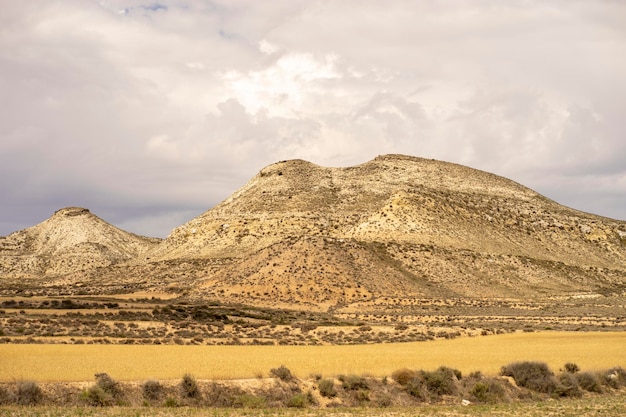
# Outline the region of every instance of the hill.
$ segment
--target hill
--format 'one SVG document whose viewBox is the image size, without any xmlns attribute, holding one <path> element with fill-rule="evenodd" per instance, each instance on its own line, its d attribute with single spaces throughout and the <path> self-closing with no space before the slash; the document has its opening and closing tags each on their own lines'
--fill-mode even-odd
<svg viewBox="0 0 626 417">
<path fill-rule="evenodd" d="M 0 238 L 0 277 L 5 278 L 56 276 L 110 266 L 132 259 L 158 243 L 159 239 L 141 237 L 116 228 L 93 214 L 87 208 L 69 207 L 58 210 L 48 219 L 37 225 Z"/>
<path fill-rule="evenodd" d="M 143 291 L 172 293 L 199 302 L 213 301 L 259 306 L 343 312 L 412 310 L 424 300 L 512 299 L 539 300 L 624 295 L 626 287 L 626 223 L 577 211 L 560 205 L 509 179 L 460 165 L 400 155 L 386 155 L 352 168 L 326 168 L 301 160 L 283 161 L 266 167 L 228 199 L 176 229 L 162 242 L 131 235 L 114 228 L 81 209 L 64 209 L 44 223 L 0 240 L 1 270 L 4 275 L 46 276 L 48 288 L 61 288 L 64 282 L 81 283 L 82 291 L 109 293 Z M 79 219 L 95 223 L 89 226 L 75 222 Z"/>
</svg>

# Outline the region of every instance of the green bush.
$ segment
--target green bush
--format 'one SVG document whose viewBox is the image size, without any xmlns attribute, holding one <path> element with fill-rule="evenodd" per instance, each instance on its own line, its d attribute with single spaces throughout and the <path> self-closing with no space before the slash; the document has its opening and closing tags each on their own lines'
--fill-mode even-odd
<svg viewBox="0 0 626 417">
<path fill-rule="evenodd" d="M 480 381 L 475 384 L 470 391 L 471 398 L 474 402 L 494 404 L 506 400 L 506 392 L 501 383 L 491 380 Z"/>
<path fill-rule="evenodd" d="M 303 393 L 297 393 L 290 397 L 287 401 L 286 406 L 290 408 L 304 408 L 308 406 L 308 405 L 312 403 L 312 397 L 310 393 L 307 394 Z"/>
<path fill-rule="evenodd" d="M 458 390 L 456 382 L 461 375 L 459 371 L 449 368 L 441 367 L 433 372 L 423 372 L 423 379 L 427 389 L 430 393 L 436 396 L 447 395 L 452 395 L 456 394 Z"/>
<path fill-rule="evenodd" d="M 420 401 L 426 401 L 428 398 L 428 390 L 426 386 L 422 375 L 418 375 L 408 382 L 405 386 L 407 393 Z"/>
<path fill-rule="evenodd" d="M 182 380 L 180 385 L 181 391 L 183 398 L 196 399 L 200 398 L 201 396 L 200 390 L 196 381 L 194 377 L 189 374 L 185 374 Z"/>
<path fill-rule="evenodd" d="M 332 398 L 336 396 L 337 392 L 334 385 L 334 381 L 331 379 L 321 379 L 318 383 L 318 388 L 321 395 L 328 398 Z"/>
<path fill-rule="evenodd" d="M 83 401 L 92 406 L 102 407 L 105 406 L 110 406 L 114 404 L 113 396 L 103 390 L 100 386 L 94 385 L 83 391 L 81 397 Z"/>
<path fill-rule="evenodd" d="M 279 366 L 281 367 L 271 369 L 270 371 L 270 375 L 283 381 L 288 382 L 294 380 L 295 378 L 289 369 L 283 365 Z"/>
<path fill-rule="evenodd" d="M 596 374 L 589 372 L 583 372 L 576 375 L 579 386 L 586 391 L 590 392 L 601 393 L 603 392 L 602 385 L 601 387 L 600 381 Z"/>
<path fill-rule="evenodd" d="M 32 381 L 21 381 L 17 383 L 16 403 L 20 405 L 35 405 L 40 403 L 43 398 L 43 393 L 41 389 L 37 383 Z"/>
<path fill-rule="evenodd" d="M 554 393 L 556 389 L 557 384 L 553 374 L 545 363 L 539 362 L 533 362 L 528 361 L 512 363 L 501 368 L 501 375 L 512 377 L 518 386 L 542 393 Z"/>
</svg>

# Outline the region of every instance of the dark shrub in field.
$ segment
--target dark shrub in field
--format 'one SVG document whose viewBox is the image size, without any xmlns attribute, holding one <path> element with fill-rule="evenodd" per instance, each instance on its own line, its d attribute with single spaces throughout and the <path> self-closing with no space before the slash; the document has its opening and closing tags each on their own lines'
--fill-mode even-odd
<svg viewBox="0 0 626 417">
<path fill-rule="evenodd" d="M 123 391 L 119 383 L 111 378 L 107 373 L 100 373 L 96 374 L 95 373 L 96 385 L 97 386 L 112 397 L 118 399 L 123 395 Z"/>
<path fill-rule="evenodd" d="M 587 391 L 592 392 L 599 393 L 603 392 L 601 384 L 599 379 L 595 373 L 589 372 L 583 372 L 576 375 L 578 382 L 581 388 Z"/>
<path fill-rule="evenodd" d="M 485 381 L 480 381 L 475 384 L 470 391 L 472 401 L 482 403 L 488 403 L 492 404 L 504 401 L 507 399 L 506 391 L 501 382 L 490 380 L 483 380 Z"/>
<path fill-rule="evenodd" d="M 270 375 L 277 378 L 281 379 L 283 381 L 287 382 L 291 381 L 295 379 L 293 375 L 289 369 L 283 365 L 279 366 L 281 367 L 271 369 L 270 371 Z"/>
<path fill-rule="evenodd" d="M 575 374 L 570 372 L 566 372 L 559 375 L 556 393 L 557 394 L 562 397 L 578 397 L 582 396 L 582 391 L 580 388 L 578 380 Z"/>
<path fill-rule="evenodd" d="M 566 363 L 564 366 L 565 371 L 572 374 L 576 373 L 580 371 L 580 369 L 577 364 L 573 363 Z"/>
<path fill-rule="evenodd" d="M 331 379 L 321 379 L 318 383 L 318 388 L 321 395 L 328 398 L 332 398 L 336 396 L 337 392 L 334 385 L 334 381 Z"/>
<path fill-rule="evenodd" d="M 450 395 L 456 394 L 458 390 L 456 382 L 461 376 L 460 371 L 451 368 L 441 367 L 433 372 L 423 372 L 423 379 L 428 391 L 435 396 Z"/>
<path fill-rule="evenodd" d="M 420 401 L 427 401 L 428 397 L 428 390 L 424 381 L 423 375 L 419 374 L 407 383 L 405 386 L 407 393 L 414 397 Z"/>
<path fill-rule="evenodd" d="M 620 367 L 610 369 L 602 374 L 602 382 L 606 385 L 614 389 L 618 389 L 622 387 L 626 386 L 626 370 Z"/>
<path fill-rule="evenodd" d="M 17 404 L 24 405 L 35 405 L 41 402 L 43 398 L 43 393 L 40 387 L 36 382 L 28 381 L 21 381 L 17 383 L 16 400 Z"/>
<path fill-rule="evenodd" d="M 542 393 L 551 393 L 555 392 L 557 384 L 553 374 L 545 363 L 539 362 L 516 362 L 502 367 L 501 374 L 505 376 L 509 376 L 513 378 L 518 386 Z"/>
<path fill-rule="evenodd" d="M 9 404 L 12 402 L 12 398 L 8 390 L 3 387 L 0 386 L 0 406 Z"/>
<path fill-rule="evenodd" d="M 163 392 L 163 387 L 160 382 L 154 380 L 150 380 L 145 382 L 142 386 L 142 392 L 145 399 L 152 400 L 158 400 L 161 396 Z"/>
<path fill-rule="evenodd" d="M 405 368 L 396 371 L 392 373 L 392 377 L 399 385 L 405 386 L 409 384 L 412 380 L 418 376 L 418 373 L 419 372 Z"/>
<path fill-rule="evenodd" d="M 342 388 L 349 391 L 364 390 L 368 390 L 369 386 L 365 378 L 360 376 L 354 375 L 341 375 L 337 378 L 342 382 Z"/>
<path fill-rule="evenodd" d="M 201 398 L 201 393 L 197 383 L 194 377 L 189 374 L 185 374 L 182 380 L 180 385 L 181 391 L 183 398 L 196 399 Z"/>
<path fill-rule="evenodd" d="M 113 405 L 114 403 L 113 397 L 102 389 L 99 385 L 95 385 L 83 391 L 82 399 L 90 405 L 100 407 Z"/>
</svg>

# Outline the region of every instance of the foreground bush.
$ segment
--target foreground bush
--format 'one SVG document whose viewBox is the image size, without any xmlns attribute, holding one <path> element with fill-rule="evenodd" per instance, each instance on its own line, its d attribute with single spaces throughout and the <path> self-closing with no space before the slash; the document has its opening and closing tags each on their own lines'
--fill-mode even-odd
<svg viewBox="0 0 626 417">
<path fill-rule="evenodd" d="M 318 383 L 318 388 L 321 395 L 328 398 L 332 398 L 336 396 L 337 392 L 334 385 L 334 380 L 330 379 L 321 379 Z"/>
<path fill-rule="evenodd" d="M 185 374 L 181 382 L 180 387 L 183 398 L 190 399 L 197 399 L 201 398 L 201 393 L 197 383 L 194 377 L 189 374 Z"/>
<path fill-rule="evenodd" d="M 43 398 L 43 393 L 40 387 L 36 382 L 28 381 L 21 381 L 17 383 L 16 399 L 16 403 L 20 405 L 35 405 L 40 403 Z"/>
<path fill-rule="evenodd" d="M 502 367 L 500 375 L 512 377 L 518 386 L 526 388 L 537 392 L 550 394 L 555 392 L 557 385 L 554 375 L 545 363 L 539 362 L 516 362 Z"/>
</svg>

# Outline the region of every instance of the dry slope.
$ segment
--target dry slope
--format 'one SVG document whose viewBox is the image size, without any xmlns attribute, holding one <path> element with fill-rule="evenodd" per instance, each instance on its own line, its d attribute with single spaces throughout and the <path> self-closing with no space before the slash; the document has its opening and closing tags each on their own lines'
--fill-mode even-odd
<svg viewBox="0 0 626 417">
<path fill-rule="evenodd" d="M 508 179 L 459 165 L 399 155 L 385 155 L 361 165 L 347 168 L 325 168 L 301 160 L 285 161 L 266 167 L 247 184 L 219 205 L 178 228 L 150 255 L 152 260 L 221 259 L 222 267 L 209 271 L 197 281 L 193 291 L 199 297 L 225 299 L 245 303 L 332 306 L 376 301 L 384 297 L 536 297 L 599 292 L 622 294 L 626 280 L 626 223 L 584 213 L 564 207 Z"/>
<path fill-rule="evenodd" d="M 58 275 L 108 266 L 134 258 L 158 243 L 159 239 L 145 238 L 121 230 L 109 224 L 93 214 L 87 208 L 69 207 L 56 211 L 53 216 L 38 225 L 13 233 L 6 237 L 0 237 L 0 277 L 39 277 L 45 275 Z"/>
</svg>

